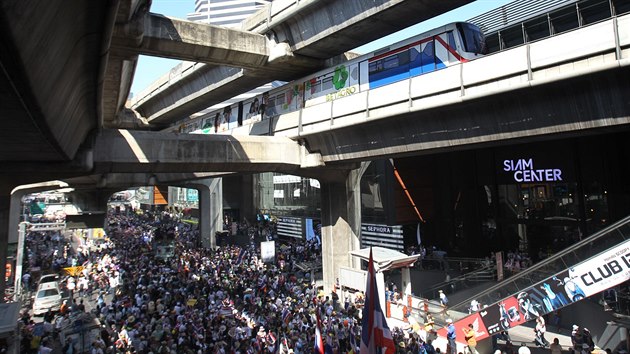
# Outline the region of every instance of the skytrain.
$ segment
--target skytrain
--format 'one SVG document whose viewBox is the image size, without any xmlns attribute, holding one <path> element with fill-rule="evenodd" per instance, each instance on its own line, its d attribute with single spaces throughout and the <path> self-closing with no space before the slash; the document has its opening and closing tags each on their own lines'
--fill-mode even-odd
<svg viewBox="0 0 630 354">
<path fill-rule="evenodd" d="M 415 36 L 370 53 L 354 58 L 334 67 L 324 69 L 309 76 L 270 90 L 257 97 L 253 97 L 208 113 L 201 117 L 176 126 L 170 129 L 185 133 L 208 134 L 226 134 L 237 128 L 247 126 L 266 119 L 298 111 L 305 108 L 315 109 L 319 105 L 324 109 L 328 109 L 323 104 L 369 90 L 374 89 L 481 57 L 486 53 L 484 35 L 477 26 L 464 22 L 455 22 Z"/>
</svg>

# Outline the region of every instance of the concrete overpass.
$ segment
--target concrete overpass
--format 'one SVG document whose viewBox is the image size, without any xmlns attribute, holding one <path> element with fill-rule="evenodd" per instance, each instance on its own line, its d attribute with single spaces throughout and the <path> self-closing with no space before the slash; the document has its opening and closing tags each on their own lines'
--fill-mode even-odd
<svg viewBox="0 0 630 354">
<path fill-rule="evenodd" d="M 188 85 L 185 80 L 176 85 L 197 98 L 185 104 L 186 112 L 193 113 L 192 107 L 204 108 L 265 82 L 304 74 L 323 64 L 323 60 L 409 25 L 470 2 L 466 0 L 450 0 L 437 3 L 406 0 L 382 0 L 370 3 L 370 7 L 359 7 L 351 1 L 276 1 L 273 8 L 257 14 L 245 25 L 253 31 L 237 31 L 172 19 L 149 13 L 150 0 L 120 0 L 108 2 L 7 0 L 0 5 L 0 62 L 2 69 L 0 92 L 4 104 L 0 107 L 1 133 L 0 161 L 5 167 L 0 173 L 1 184 L 7 193 L 16 185 L 54 179 L 89 175 L 92 169 L 91 156 L 98 133 L 102 128 L 151 129 L 153 124 L 165 124 L 169 119 L 157 119 L 152 123 L 124 109 L 133 76 L 138 55 L 144 53 L 205 62 L 204 68 L 212 68 L 212 78 L 198 74 L 188 75 L 199 79 Z M 157 110 L 174 117 L 182 115 L 176 110 L 182 99 L 171 100 L 175 105 L 160 106 Z M 243 77 L 235 86 L 225 85 L 219 89 L 219 83 L 233 82 L 234 77 Z M 211 87 L 210 91 L 193 92 L 200 87 Z M 330 12 L 345 16 L 329 16 Z"/>
<path fill-rule="evenodd" d="M 284 136 L 303 143 L 312 152 L 320 153 L 325 164 L 329 166 L 336 163 L 434 153 L 444 151 L 510 143 L 520 140 L 535 140 L 554 139 L 561 135 L 596 134 L 604 130 L 627 129 L 630 122 L 630 106 L 625 98 L 630 94 L 626 78 L 630 72 L 630 15 L 626 14 L 569 32 L 422 75 L 371 90 L 365 90 L 340 98 L 272 117 L 252 125 L 235 128 L 231 134 L 249 134 L 253 132 L 269 132 L 276 136 Z M 585 47 L 581 41 L 587 41 L 590 45 Z"/>
<path fill-rule="evenodd" d="M 335 62 L 328 58 L 339 58 L 344 52 L 412 25 L 471 2 L 467 0 L 430 1 L 384 0 L 361 2 L 351 0 L 325 1 L 320 0 L 276 1 L 249 18 L 243 23 L 242 30 L 266 35 L 270 42 L 274 43 L 277 60 L 271 60 L 263 67 L 256 68 L 218 67 L 207 65 L 184 64 L 172 73 L 166 75 L 136 97 L 133 108 L 154 125 L 163 127 L 213 105 L 224 101 L 274 80 L 289 81 L 311 73 L 324 66 L 332 66 Z"/>
</svg>

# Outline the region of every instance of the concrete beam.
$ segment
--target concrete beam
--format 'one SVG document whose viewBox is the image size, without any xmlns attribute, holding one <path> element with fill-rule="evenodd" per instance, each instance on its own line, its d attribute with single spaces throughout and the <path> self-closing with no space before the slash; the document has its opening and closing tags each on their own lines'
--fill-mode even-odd
<svg viewBox="0 0 630 354">
<path fill-rule="evenodd" d="M 116 26 L 112 40 L 111 50 L 120 54 L 125 53 L 131 56 L 142 54 L 219 65 L 226 65 L 247 68 L 256 68 L 266 65 L 269 56 L 268 41 L 264 35 L 239 30 L 171 18 L 162 15 L 147 13 L 142 19 Z"/>
<path fill-rule="evenodd" d="M 179 134 L 173 133 L 133 131 L 121 130 L 104 130 L 96 137 L 94 152 L 94 174 L 114 173 L 217 172 L 269 172 L 278 171 L 290 173 L 304 167 L 322 167 L 318 154 L 309 154 L 304 147 L 289 138 L 281 137 Z"/>
<path fill-rule="evenodd" d="M 414 0 L 379 0 L 358 2 L 354 0 L 325 1 L 321 0 L 277 1 L 245 20 L 242 30 L 263 34 L 269 34 L 280 49 L 284 46 L 289 55 L 278 55 L 284 59 L 271 62 L 263 68 L 234 73 L 217 67 L 201 65 L 194 68 L 195 73 L 179 77 L 169 77 L 161 80 L 160 87 L 139 94 L 137 102 L 133 104 L 133 109 L 137 111 L 152 124 L 164 125 L 184 118 L 192 114 L 274 80 L 290 81 L 310 74 L 325 66 L 336 65 L 325 60 L 343 55 L 347 51 L 417 23 L 471 2 L 471 0 L 418 1 Z"/>
</svg>

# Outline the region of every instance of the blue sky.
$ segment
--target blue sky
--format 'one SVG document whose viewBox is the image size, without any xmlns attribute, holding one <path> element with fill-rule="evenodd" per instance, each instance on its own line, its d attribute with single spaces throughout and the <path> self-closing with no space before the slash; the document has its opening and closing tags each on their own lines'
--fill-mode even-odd
<svg viewBox="0 0 630 354">
<path fill-rule="evenodd" d="M 469 4 L 439 16 L 412 26 L 400 31 L 355 49 L 353 51 L 363 54 L 378 49 L 387 45 L 450 22 L 457 21 L 466 20 L 508 3 L 513 0 L 477 0 Z M 131 90 L 132 94 L 137 94 L 146 88 L 153 82 L 166 73 L 181 61 L 175 60 L 145 56 L 140 56 L 137 66 Z M 188 13 L 194 12 L 194 0 L 152 0 L 151 12 L 162 14 L 171 17 L 186 19 Z"/>
</svg>

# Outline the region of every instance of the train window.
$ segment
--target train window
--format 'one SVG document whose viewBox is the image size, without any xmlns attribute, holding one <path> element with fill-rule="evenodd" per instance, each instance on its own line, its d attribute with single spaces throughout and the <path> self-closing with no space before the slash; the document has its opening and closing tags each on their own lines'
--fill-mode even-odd
<svg viewBox="0 0 630 354">
<path fill-rule="evenodd" d="M 387 58 L 383 59 L 383 66 L 384 70 L 386 70 L 394 68 L 399 66 L 398 60 L 398 56 L 396 54 L 395 56 L 391 56 Z"/>
<path fill-rule="evenodd" d="M 313 94 L 317 93 L 321 91 L 321 81 L 311 82 L 311 94 Z"/>
<path fill-rule="evenodd" d="M 280 106 L 284 104 L 285 102 L 285 95 L 283 94 L 281 94 L 275 97 L 275 105 L 273 106 Z"/>
<path fill-rule="evenodd" d="M 376 60 L 378 61 L 371 62 L 369 65 L 369 73 L 372 74 L 383 70 L 383 61 L 381 60 Z"/>
<path fill-rule="evenodd" d="M 276 106 L 276 102 L 275 97 L 270 97 L 269 100 L 268 107 L 274 107 Z"/>
<path fill-rule="evenodd" d="M 333 87 L 333 78 L 331 77 L 326 77 L 322 82 L 322 91 L 326 91 L 332 89 Z"/>
<path fill-rule="evenodd" d="M 457 50 L 456 46 L 455 39 L 453 31 L 450 31 L 447 33 L 448 37 L 448 44 L 451 49 L 456 50 Z"/>
<path fill-rule="evenodd" d="M 409 63 L 410 59 L 410 51 L 408 50 L 404 50 L 404 51 L 399 53 L 398 56 L 398 62 L 399 66 L 406 65 Z"/>
<path fill-rule="evenodd" d="M 417 60 L 418 55 L 420 54 L 415 47 L 409 49 L 409 62 L 413 62 Z"/>
<path fill-rule="evenodd" d="M 462 23 L 457 23 L 457 27 L 460 33 L 461 37 L 463 41 L 464 49 L 466 52 L 478 54 L 484 54 L 485 49 L 484 38 L 483 34 L 477 26 L 467 23 L 460 22 Z"/>
<path fill-rule="evenodd" d="M 424 73 L 429 72 L 435 70 L 434 44 L 435 42 L 431 41 L 427 42 L 421 54 L 421 58 L 422 72 Z"/>
</svg>

